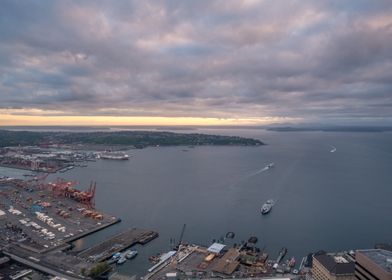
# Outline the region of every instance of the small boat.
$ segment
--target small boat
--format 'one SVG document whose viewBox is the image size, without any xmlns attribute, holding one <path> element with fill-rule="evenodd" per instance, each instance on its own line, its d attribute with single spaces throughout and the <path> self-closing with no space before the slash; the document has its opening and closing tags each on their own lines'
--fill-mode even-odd
<svg viewBox="0 0 392 280">
<path fill-rule="evenodd" d="M 112 256 L 112 259 L 115 260 L 119 260 L 121 257 L 121 253 L 117 252 L 118 253 L 114 253 Z"/>
<path fill-rule="evenodd" d="M 332 146 L 332 150 L 331 148 L 330 152 L 333 153 L 337 150 L 336 147 Z"/>
<path fill-rule="evenodd" d="M 274 163 L 270 163 L 265 167 L 268 169 L 273 168 L 274 167 Z"/>
<path fill-rule="evenodd" d="M 118 265 L 119 263 L 119 265 L 124 263 L 128 260 L 124 257 L 120 257 L 117 262 Z"/>
<path fill-rule="evenodd" d="M 263 215 L 269 213 L 271 210 L 274 203 L 275 202 L 271 199 L 268 199 L 270 200 L 267 200 L 267 202 L 263 204 L 262 208 L 261 206 L 261 212 Z"/>
<path fill-rule="evenodd" d="M 255 244 L 258 242 L 258 238 L 254 236 L 252 236 L 248 239 L 248 243 Z"/>
<path fill-rule="evenodd" d="M 132 259 L 137 256 L 138 252 L 139 251 L 133 250 L 135 251 L 130 250 L 132 251 L 127 251 L 125 255 L 126 258 L 128 259 Z"/>
</svg>

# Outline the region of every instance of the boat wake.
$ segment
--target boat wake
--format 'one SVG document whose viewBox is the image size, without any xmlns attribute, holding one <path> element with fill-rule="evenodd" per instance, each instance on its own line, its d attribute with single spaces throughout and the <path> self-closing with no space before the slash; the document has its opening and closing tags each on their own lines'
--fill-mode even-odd
<svg viewBox="0 0 392 280">
<path fill-rule="evenodd" d="M 265 167 L 255 172 L 248 174 L 247 177 L 248 178 L 252 177 L 268 170 L 269 168 L 267 167 Z"/>
<path fill-rule="evenodd" d="M 269 164 L 263 168 L 257 171 L 252 173 L 247 176 L 249 178 L 259 174 L 263 172 L 267 171 L 272 168 L 274 167 L 274 163 L 271 163 Z"/>
<path fill-rule="evenodd" d="M 251 173 L 247 174 L 245 174 L 242 176 L 234 183 L 229 186 L 230 189 L 234 189 L 237 185 L 239 185 L 243 183 L 249 179 L 259 174 L 269 170 L 270 169 L 274 167 L 274 163 L 271 163 L 261 169 Z"/>
</svg>

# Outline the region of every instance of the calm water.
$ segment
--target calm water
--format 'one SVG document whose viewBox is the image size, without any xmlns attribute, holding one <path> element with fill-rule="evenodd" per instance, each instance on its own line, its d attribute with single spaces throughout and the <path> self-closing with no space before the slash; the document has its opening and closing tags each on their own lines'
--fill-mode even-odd
<svg viewBox="0 0 392 280">
<path fill-rule="evenodd" d="M 392 133 L 270 132 L 259 130 L 236 130 L 199 130 L 199 132 L 257 137 L 269 145 L 261 147 L 197 147 L 184 153 L 184 147 L 164 147 L 130 151 L 132 158 L 128 161 L 99 161 L 90 163 L 88 168 L 75 169 L 61 176 L 76 180 L 85 185 L 91 180 L 97 181 L 96 205 L 98 209 L 122 217 L 122 223 L 77 242 L 77 248 L 81 249 L 125 228 L 138 227 L 153 229 L 159 232 L 160 237 L 149 244 L 139 249 L 139 256 L 118 268 L 121 273 L 142 276 L 151 265 L 147 260 L 148 256 L 170 249 L 169 242 L 171 237 L 178 240 L 183 223 L 187 224 L 184 241 L 207 245 L 231 231 L 237 233 L 234 242 L 238 243 L 254 235 L 259 238 L 258 246 L 265 249 L 272 259 L 276 257 L 281 247 L 287 247 L 289 256 L 301 257 L 312 251 L 323 249 L 329 251 L 373 247 L 376 242 L 391 242 L 392 230 L 392 185 Z M 270 197 L 278 201 L 269 215 L 261 216 L 259 208 Z M 275 162 L 275 168 L 260 172 L 269 162 Z M 330 152 L 332 145 L 337 149 L 335 153 Z"/>
</svg>

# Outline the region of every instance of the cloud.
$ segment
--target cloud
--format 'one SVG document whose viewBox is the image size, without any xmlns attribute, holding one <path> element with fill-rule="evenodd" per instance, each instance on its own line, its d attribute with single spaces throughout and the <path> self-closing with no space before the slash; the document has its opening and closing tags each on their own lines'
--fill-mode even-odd
<svg viewBox="0 0 392 280">
<path fill-rule="evenodd" d="M 104 1 L 54 1 L 22 2 L 2 1 L 0 14 L 0 109 L 18 108 L 29 111 L 63 115 L 83 115 L 236 118 L 291 118 L 316 121 L 328 118 L 335 121 L 360 118 L 392 120 L 392 7 L 388 1 L 240 1 L 118 1 L 110 4 Z"/>
</svg>

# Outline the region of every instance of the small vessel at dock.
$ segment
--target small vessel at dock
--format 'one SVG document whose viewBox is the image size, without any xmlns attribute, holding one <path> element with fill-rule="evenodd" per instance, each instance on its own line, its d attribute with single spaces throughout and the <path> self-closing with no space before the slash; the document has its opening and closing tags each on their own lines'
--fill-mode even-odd
<svg viewBox="0 0 392 280">
<path fill-rule="evenodd" d="M 279 264 L 283 259 L 287 253 L 287 248 L 283 247 L 280 251 L 277 259 L 276 262 L 273 266 L 274 269 L 277 269 L 279 265 Z"/>
<path fill-rule="evenodd" d="M 129 250 L 131 251 L 128 251 L 125 253 L 125 257 L 128 259 L 132 259 L 136 257 L 138 253 L 138 251 L 134 250 Z"/>
<path fill-rule="evenodd" d="M 283 259 L 287 253 L 287 248 L 283 247 L 279 253 L 277 260 L 278 265 Z"/>
<path fill-rule="evenodd" d="M 118 253 L 114 253 L 112 256 L 112 260 L 116 260 L 116 261 L 120 259 L 121 257 L 121 253 L 117 252 Z"/>
<path fill-rule="evenodd" d="M 128 260 L 126 258 L 122 256 L 122 257 L 119 258 L 117 262 L 118 265 L 119 263 L 119 265 L 124 263 Z"/>
</svg>

